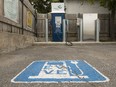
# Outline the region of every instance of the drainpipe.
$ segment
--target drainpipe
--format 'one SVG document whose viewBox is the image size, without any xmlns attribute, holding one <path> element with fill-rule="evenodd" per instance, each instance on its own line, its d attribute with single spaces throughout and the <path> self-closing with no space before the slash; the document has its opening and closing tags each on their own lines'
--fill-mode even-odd
<svg viewBox="0 0 116 87">
<path fill-rule="evenodd" d="M 21 0 L 22 4 L 22 34 L 24 34 L 24 24 L 23 23 L 24 19 L 23 15 L 24 13 L 24 9 L 23 4 L 24 6 L 24 2 L 25 1 Z"/>
<path fill-rule="evenodd" d="M 37 18 L 37 13 L 35 9 L 35 23 L 34 27 L 35 31 L 34 31 L 37 38 L 38 36 L 37 24 L 38 19 Z"/>
</svg>

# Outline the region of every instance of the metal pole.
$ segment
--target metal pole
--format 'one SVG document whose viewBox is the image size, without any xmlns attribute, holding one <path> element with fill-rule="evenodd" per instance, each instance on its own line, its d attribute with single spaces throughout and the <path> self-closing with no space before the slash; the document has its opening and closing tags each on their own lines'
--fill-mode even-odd
<svg viewBox="0 0 116 87">
<path fill-rule="evenodd" d="M 100 20 L 98 18 L 96 21 L 96 42 L 99 42 L 99 38 L 100 26 Z"/>
<path fill-rule="evenodd" d="M 48 42 L 48 19 L 45 19 L 46 25 L 46 42 Z"/>
<path fill-rule="evenodd" d="M 69 32 L 69 20 L 67 20 L 67 32 Z"/>
<path fill-rule="evenodd" d="M 81 18 L 80 21 L 80 42 L 84 41 L 83 40 L 83 35 L 82 37 L 83 33 L 83 22 Z"/>
<path fill-rule="evenodd" d="M 66 26 L 65 21 L 67 20 L 63 19 L 63 42 L 66 42 Z"/>
<path fill-rule="evenodd" d="M 35 10 L 35 17 L 34 15 L 35 20 L 34 25 L 34 32 L 36 37 L 38 37 L 38 33 L 37 26 L 37 14 Z"/>
</svg>

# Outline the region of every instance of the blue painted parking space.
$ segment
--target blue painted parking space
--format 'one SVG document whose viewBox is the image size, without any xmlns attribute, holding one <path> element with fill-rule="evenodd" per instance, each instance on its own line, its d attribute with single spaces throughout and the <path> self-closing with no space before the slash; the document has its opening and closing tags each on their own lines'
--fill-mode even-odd
<svg viewBox="0 0 116 87">
<path fill-rule="evenodd" d="M 83 60 L 66 60 L 62 61 L 35 61 L 33 62 L 22 71 L 16 76 L 11 80 L 12 82 L 17 83 L 48 83 L 69 82 L 79 83 L 94 82 L 106 82 L 110 80 L 107 77 L 101 73 L 91 65 L 85 61 Z"/>
</svg>

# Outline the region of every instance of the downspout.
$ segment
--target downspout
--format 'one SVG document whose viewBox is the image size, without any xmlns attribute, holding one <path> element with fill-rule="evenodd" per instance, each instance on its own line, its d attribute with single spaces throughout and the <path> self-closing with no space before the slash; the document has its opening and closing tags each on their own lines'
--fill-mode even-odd
<svg viewBox="0 0 116 87">
<path fill-rule="evenodd" d="M 23 25 L 24 19 L 23 15 L 24 13 L 24 7 L 23 6 L 24 2 L 25 1 L 21 0 L 22 4 L 22 34 L 24 34 L 24 23 Z"/>
<path fill-rule="evenodd" d="M 35 32 L 34 30 L 36 37 L 38 37 L 38 33 L 37 26 L 37 13 L 35 9 L 35 25 L 34 23 Z"/>
</svg>

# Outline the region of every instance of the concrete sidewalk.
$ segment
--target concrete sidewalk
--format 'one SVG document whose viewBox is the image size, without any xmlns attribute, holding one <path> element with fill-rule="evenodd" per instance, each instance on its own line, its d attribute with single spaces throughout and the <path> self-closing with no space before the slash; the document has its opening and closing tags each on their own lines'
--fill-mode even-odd
<svg viewBox="0 0 116 87">
<path fill-rule="evenodd" d="M 107 44 L 96 44 L 90 45 L 92 44 L 75 45 L 70 47 L 71 46 L 60 45 L 56 46 L 48 45 L 50 46 L 40 45 L 41 46 L 37 45 L 37 44 L 31 47 L 25 48 L 27 49 L 22 49 L 9 53 L 0 55 L 0 87 L 116 87 L 116 62 L 116 44 L 112 44 L 111 43 Z M 37 60 L 85 60 L 93 66 L 110 79 L 110 81 L 105 83 L 33 83 L 27 84 L 19 83 L 21 84 L 11 83 L 11 79 L 14 77 L 26 67 L 32 62 Z"/>
</svg>

